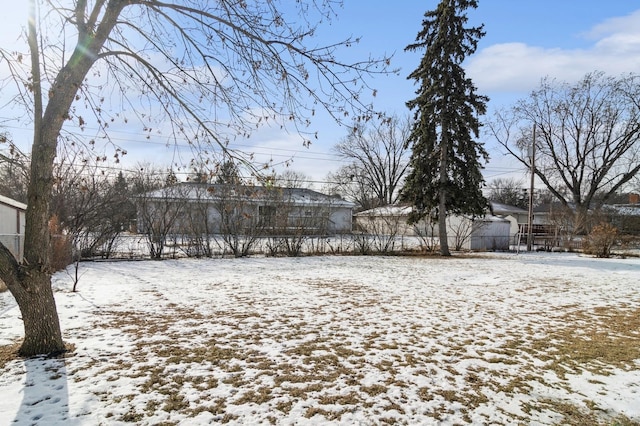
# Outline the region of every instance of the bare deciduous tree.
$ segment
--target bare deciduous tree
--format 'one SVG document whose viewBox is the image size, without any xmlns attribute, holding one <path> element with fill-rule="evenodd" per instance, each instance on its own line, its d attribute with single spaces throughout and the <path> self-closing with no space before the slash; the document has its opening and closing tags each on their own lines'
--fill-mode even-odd
<svg viewBox="0 0 640 426">
<path fill-rule="evenodd" d="M 354 164 L 350 164 L 345 166 L 340 167 L 337 171 L 329 173 L 326 178 L 327 182 L 324 187 L 324 192 L 338 196 L 353 202 L 357 205 L 356 210 L 361 211 L 368 210 L 379 206 L 379 199 L 375 194 L 372 188 L 368 185 L 366 181 L 358 178 L 359 169 Z"/>
<path fill-rule="evenodd" d="M 525 185 L 522 180 L 511 178 L 496 178 L 489 182 L 487 186 L 489 191 L 487 198 L 491 201 L 505 204 L 522 208 L 528 208 L 528 198 L 526 193 L 523 189 Z"/>
<path fill-rule="evenodd" d="M 286 188 L 309 188 L 309 189 L 313 186 L 309 177 L 305 173 L 289 169 L 286 170 L 276 175 L 273 180 L 274 186 Z"/>
<path fill-rule="evenodd" d="M 70 239 L 75 250 L 74 259 L 78 260 L 82 257 L 93 257 L 98 255 L 109 258 L 115 240 L 123 231 L 128 230 L 135 217 L 135 207 L 132 202 L 125 177 L 122 173 L 117 174 L 111 169 L 105 168 L 90 158 L 77 157 L 82 153 L 60 152 L 54 170 L 55 179 L 51 207 L 51 213 L 59 219 L 61 229 Z"/>
<path fill-rule="evenodd" d="M 439 250 L 439 240 L 436 231 L 438 223 L 437 215 L 433 211 L 432 214 L 426 216 L 413 225 L 414 232 L 420 243 L 420 247 L 423 251 L 432 252 Z"/>
<path fill-rule="evenodd" d="M 289 256 L 301 256 L 306 243 L 316 237 L 326 236 L 329 227 L 330 215 L 330 206 L 321 207 L 312 203 L 301 203 L 296 199 L 295 190 L 290 188 L 273 187 L 268 189 L 266 200 L 273 213 L 271 223 L 268 230 L 267 247 L 271 255 L 276 255 L 282 252 Z"/>
<path fill-rule="evenodd" d="M 381 207 L 374 213 L 361 215 L 357 217 L 357 239 L 368 238 L 368 246 L 379 253 L 385 253 L 392 252 L 395 248 L 398 237 L 402 235 L 406 230 L 407 225 L 406 216 L 401 210 L 397 211 L 392 208 Z"/>
<path fill-rule="evenodd" d="M 183 231 L 183 241 L 186 237 L 187 244 L 182 246 L 188 257 L 212 257 L 214 252 L 213 250 L 216 245 L 219 249 L 222 245 L 215 239 L 215 224 L 213 220 L 213 216 L 209 185 L 203 184 L 197 184 L 191 186 L 190 193 L 190 199 L 183 215 L 185 224 Z"/>
<path fill-rule="evenodd" d="M 95 123 L 98 138 L 106 138 L 114 122 L 123 125 L 134 120 L 149 137 L 160 132 L 168 140 L 185 139 L 196 148 L 209 149 L 217 143 L 218 150 L 227 151 L 226 141 L 238 135 L 248 135 L 259 123 L 289 122 L 300 134 L 309 137 L 314 132 L 307 126 L 316 108 L 323 108 L 338 120 L 347 116 L 367 114 L 361 91 L 370 89 L 362 78 L 366 73 L 385 72 L 387 59 L 344 62 L 335 54 L 356 40 L 345 40 L 322 47 L 311 41 L 318 25 L 335 15 L 333 1 L 300 1 L 285 5 L 272 0 L 220 2 L 197 0 L 166 2 L 155 0 L 28 0 L 29 16 L 27 35 L 28 52 L 0 50 L 0 58 L 14 80 L 17 93 L 14 100 L 22 103 L 32 119 L 33 141 L 27 204 L 24 262 L 20 265 L 6 248 L 0 244 L 0 276 L 16 299 L 24 320 L 25 338 L 19 352 L 24 356 L 65 351 L 51 284 L 48 223 L 53 181 L 53 165 L 59 143 L 89 139 L 76 136 L 80 130 L 88 131 L 90 123 Z M 118 158 L 126 151 L 116 146 L 114 155 Z"/>
<path fill-rule="evenodd" d="M 575 84 L 564 83 L 548 78 L 527 98 L 521 100 L 509 110 L 498 112 L 490 127 L 493 134 L 511 156 L 517 159 L 527 170 L 531 168 L 531 149 L 535 127 L 534 171 L 536 175 L 564 206 L 575 205 L 575 228 L 583 228 L 588 208 L 597 207 L 634 178 L 640 170 L 640 75 L 632 74 L 612 78 L 600 72 L 592 72 Z"/>
<path fill-rule="evenodd" d="M 395 117 L 378 117 L 366 122 L 355 122 L 348 136 L 333 148 L 341 157 L 350 162 L 343 171 L 334 177 L 338 179 L 339 186 L 338 191 L 349 192 L 356 196 L 363 193 L 362 188 L 367 188 L 371 198 L 376 201 L 373 207 L 393 204 L 398 200 L 400 186 L 407 171 L 409 159 L 409 150 L 405 146 L 410 130 L 410 124 L 407 118 L 402 119 Z M 339 187 L 352 186 L 351 190 Z"/>
</svg>

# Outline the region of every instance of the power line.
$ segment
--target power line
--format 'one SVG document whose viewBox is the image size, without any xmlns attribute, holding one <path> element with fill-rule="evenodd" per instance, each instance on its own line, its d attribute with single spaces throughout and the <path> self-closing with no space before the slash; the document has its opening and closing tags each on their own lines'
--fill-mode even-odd
<svg viewBox="0 0 640 426">
<path fill-rule="evenodd" d="M 254 154 L 269 155 L 280 157 L 288 157 L 313 160 L 321 159 L 325 161 L 340 162 L 346 161 L 337 154 L 326 152 L 316 152 L 308 150 L 303 150 L 244 144 L 229 142 L 229 149 L 234 150 L 235 148 L 246 149 L 250 151 L 260 150 L 268 152 L 254 152 Z M 139 139 L 148 137 L 150 135 L 130 132 L 119 130 L 111 130 L 108 137 L 102 136 L 97 139 L 104 139 L 107 144 L 107 139 L 111 141 L 117 141 L 129 144 L 151 145 L 164 146 L 168 148 L 172 147 L 196 149 L 196 146 L 190 143 L 186 137 L 176 137 L 172 138 L 183 141 L 184 143 L 175 142 L 171 143 L 152 140 L 151 139 L 143 140 Z M 67 134 L 80 138 L 87 138 L 87 134 L 75 132 L 66 131 Z M 4 128 L 11 129 L 24 130 L 16 126 L 4 126 Z M 291 153 L 286 155 L 282 154 L 274 154 L 268 151 L 273 151 Z M 131 135 L 135 137 L 133 140 L 121 135 Z M 211 144 L 211 147 L 216 148 L 216 144 Z M 295 154 L 303 154 L 306 156 L 298 156 Z M 95 128 L 91 128 L 91 130 L 100 130 Z"/>
</svg>

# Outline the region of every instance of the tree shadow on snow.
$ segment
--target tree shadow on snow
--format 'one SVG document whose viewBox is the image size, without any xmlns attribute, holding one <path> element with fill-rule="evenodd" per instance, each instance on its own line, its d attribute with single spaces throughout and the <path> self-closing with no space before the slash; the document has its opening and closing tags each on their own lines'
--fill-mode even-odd
<svg viewBox="0 0 640 426">
<path fill-rule="evenodd" d="M 59 424 L 70 425 L 74 423 L 69 417 L 69 396 L 67 382 L 67 371 L 64 357 L 54 358 L 37 357 L 24 360 L 26 374 L 22 402 L 14 420 L 13 424 L 42 424 L 52 425 Z"/>
</svg>

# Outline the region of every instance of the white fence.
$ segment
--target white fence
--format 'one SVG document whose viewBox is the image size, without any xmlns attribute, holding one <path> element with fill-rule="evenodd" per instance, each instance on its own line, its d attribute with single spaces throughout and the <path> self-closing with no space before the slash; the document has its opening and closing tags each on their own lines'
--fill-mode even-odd
<svg viewBox="0 0 640 426">
<path fill-rule="evenodd" d="M 0 234 L 0 241 L 4 246 L 8 248 L 10 252 L 14 255 L 18 261 L 21 261 L 22 259 L 24 247 L 24 236 L 19 234 Z"/>
</svg>

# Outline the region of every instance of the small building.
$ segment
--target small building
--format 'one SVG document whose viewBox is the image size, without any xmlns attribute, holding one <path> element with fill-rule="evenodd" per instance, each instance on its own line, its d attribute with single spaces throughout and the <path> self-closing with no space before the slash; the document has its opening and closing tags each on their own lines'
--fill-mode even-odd
<svg viewBox="0 0 640 426">
<path fill-rule="evenodd" d="M 22 261 L 23 251 L 23 246 L 25 227 L 25 220 L 27 205 L 7 197 L 0 195 L 0 242 L 15 256 L 18 261 Z"/>
<path fill-rule="evenodd" d="M 450 247 L 460 250 L 509 250 L 510 229 L 511 225 L 509 220 L 491 215 L 474 218 L 462 215 L 452 215 L 447 218 L 447 234 Z M 411 206 L 386 206 L 360 212 L 354 215 L 356 230 L 361 232 L 372 233 L 392 234 L 396 236 L 415 236 L 421 238 L 438 238 L 438 230 L 437 223 L 424 219 L 413 225 L 408 225 L 408 218 L 411 211 Z"/>
<path fill-rule="evenodd" d="M 412 209 L 410 206 L 394 205 L 388 205 L 367 210 L 354 214 L 354 231 L 359 232 L 372 233 L 377 232 L 387 235 L 397 235 L 412 236 L 417 234 L 414 225 L 408 225 L 408 217 Z"/>
<path fill-rule="evenodd" d="M 217 234 L 231 228 L 241 233 L 240 226 L 254 233 L 259 226 L 259 234 L 264 235 L 295 233 L 303 233 L 309 235 L 331 235 L 352 232 L 352 212 L 355 204 L 336 197 L 323 194 L 309 189 L 223 184 L 179 183 L 169 187 L 156 190 L 138 197 L 138 212 L 137 223 L 139 232 L 145 232 L 152 217 L 158 217 L 158 211 L 163 221 L 172 212 L 177 212 L 175 221 L 171 226 L 170 233 L 188 233 L 198 229 L 197 233 Z"/>
<path fill-rule="evenodd" d="M 490 204 L 490 210 L 493 215 L 508 220 L 510 223 L 510 228 L 509 235 L 511 244 L 516 244 L 517 238 L 522 229 L 528 225 L 528 211 L 518 207 L 491 201 Z"/>
</svg>

